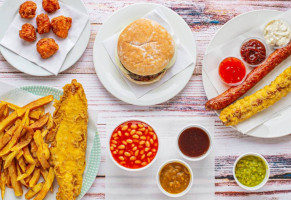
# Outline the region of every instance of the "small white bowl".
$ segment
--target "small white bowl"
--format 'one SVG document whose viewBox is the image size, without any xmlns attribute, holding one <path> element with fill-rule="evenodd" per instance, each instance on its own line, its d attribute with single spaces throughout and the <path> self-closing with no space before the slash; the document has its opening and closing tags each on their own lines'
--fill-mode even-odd
<svg viewBox="0 0 291 200">
<path fill-rule="evenodd" d="M 109 154 L 111 159 L 115 164 L 116 165 L 120 168 L 126 171 L 128 171 L 135 172 L 144 170 L 150 167 L 156 160 L 158 156 L 160 147 L 160 142 L 159 137 L 155 129 L 147 122 L 143 120 L 139 119 L 129 119 L 124 121 L 123 121 L 115 126 L 114 127 L 111 131 L 111 133 L 107 142 L 107 150 Z M 158 142 L 158 146 L 155 158 L 147 165 L 143 167 L 134 169 L 128 168 L 121 165 L 113 158 L 110 148 L 110 140 L 115 129 L 121 125 L 122 124 L 129 121 L 140 121 L 145 123 L 149 125 L 153 130 L 156 134 Z"/>
<path fill-rule="evenodd" d="M 241 59 L 244 63 L 247 66 L 255 68 L 256 67 L 260 65 L 266 61 L 269 55 L 269 50 L 268 46 L 263 40 L 263 39 L 256 37 L 250 37 L 246 39 L 241 43 L 240 50 L 240 55 Z M 253 39 L 257 40 L 263 44 L 265 48 L 266 52 L 266 56 L 264 60 L 260 63 L 256 65 L 253 65 L 246 62 L 243 58 L 241 54 L 241 49 L 243 45 L 244 44 L 250 40 Z"/>
<path fill-rule="evenodd" d="M 220 80 L 226 85 L 231 86 L 235 86 L 239 85 L 243 82 L 244 82 L 247 76 L 247 68 L 245 63 L 244 60 L 238 58 L 234 56 L 229 56 L 227 57 L 226 57 L 222 60 L 220 62 L 218 66 L 218 75 Z M 237 59 L 241 61 L 244 67 L 246 72 L 243 78 L 240 82 L 234 83 L 228 83 L 224 81 L 219 72 L 220 64 L 225 60 L 229 58 L 233 58 Z"/>
<path fill-rule="evenodd" d="M 193 173 L 191 167 L 185 162 L 181 160 L 177 159 L 172 159 L 163 163 L 160 167 L 157 173 L 156 179 L 157 183 L 158 186 L 161 191 L 166 195 L 170 197 L 179 197 L 183 196 L 187 193 L 188 193 L 191 188 L 193 184 Z M 164 166 L 170 163 L 174 163 L 172 162 L 176 162 L 180 163 L 186 167 L 187 167 L 188 170 L 190 174 L 190 181 L 188 186 L 183 192 L 176 194 L 172 194 L 168 192 L 161 186 L 160 179 L 160 173 Z"/>
<path fill-rule="evenodd" d="M 180 154 L 184 159 L 191 161 L 198 161 L 202 160 L 208 156 L 211 151 L 213 143 L 212 145 L 212 138 L 209 131 L 203 126 L 199 125 L 194 125 L 196 124 L 187 126 L 181 130 L 177 137 L 177 147 Z M 191 127 L 198 128 L 199 128 L 203 130 L 208 136 L 210 142 L 209 147 L 206 153 L 201 156 L 197 157 L 190 157 L 184 154 L 183 153 L 180 149 L 179 146 L 179 138 L 183 131 L 189 128 L 193 128 Z"/>
<path fill-rule="evenodd" d="M 270 170 L 269 165 L 265 158 L 261 155 L 257 153 L 248 152 L 250 153 L 246 153 L 238 157 L 235 162 L 233 168 L 233 176 L 237 184 L 241 187 L 246 190 L 252 191 L 257 190 L 263 187 L 267 182 L 269 178 L 270 174 Z M 244 185 L 237 180 L 235 173 L 235 169 L 238 162 L 241 158 L 245 157 L 246 156 L 255 156 L 261 158 L 264 162 L 267 169 L 266 170 L 266 174 L 264 180 L 258 185 L 253 187 L 249 187 Z"/>
</svg>

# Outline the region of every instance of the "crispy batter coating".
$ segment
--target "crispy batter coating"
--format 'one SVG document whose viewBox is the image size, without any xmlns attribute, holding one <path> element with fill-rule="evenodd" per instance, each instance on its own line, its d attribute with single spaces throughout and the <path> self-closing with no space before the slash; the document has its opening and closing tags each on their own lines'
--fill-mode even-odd
<svg viewBox="0 0 291 200">
<path fill-rule="evenodd" d="M 42 5 L 43 5 L 43 9 L 49 13 L 57 12 L 56 11 L 61 8 L 60 7 L 58 0 L 43 0 Z"/>
<path fill-rule="evenodd" d="M 30 42 L 34 42 L 35 41 L 37 37 L 36 36 L 36 31 L 33 25 L 32 25 L 28 23 L 27 23 L 23 25 L 22 24 L 22 28 L 19 32 L 19 34 L 20 38 L 21 38 L 26 41 Z"/>
<path fill-rule="evenodd" d="M 71 27 L 72 22 L 72 18 L 63 16 L 59 16 L 52 19 L 51 24 L 53 32 L 59 37 L 64 38 L 66 38 L 68 36 L 68 32 Z"/>
<path fill-rule="evenodd" d="M 58 51 L 59 47 L 57 43 L 56 43 L 54 39 L 50 38 L 42 38 L 37 44 L 37 50 L 40 55 L 43 59 L 46 59 L 52 56 Z"/>
<path fill-rule="evenodd" d="M 31 1 L 28 1 L 24 2 L 24 3 L 20 5 L 19 13 L 22 18 L 34 18 L 36 14 L 37 7 L 36 3 L 35 3 Z"/>
<path fill-rule="evenodd" d="M 38 15 L 36 19 L 37 25 L 37 32 L 40 34 L 48 33 L 50 30 L 50 20 L 47 14 L 42 14 Z"/>
<path fill-rule="evenodd" d="M 65 85 L 63 95 L 60 100 L 55 102 L 55 109 L 53 117 L 54 125 L 53 130 L 56 135 L 55 139 L 51 147 L 52 159 L 59 187 L 56 199 L 59 200 L 75 200 L 79 195 L 81 191 L 83 179 L 83 175 L 86 165 L 87 134 L 88 114 L 88 106 L 85 92 L 81 84 L 74 79 L 71 84 Z"/>
</svg>

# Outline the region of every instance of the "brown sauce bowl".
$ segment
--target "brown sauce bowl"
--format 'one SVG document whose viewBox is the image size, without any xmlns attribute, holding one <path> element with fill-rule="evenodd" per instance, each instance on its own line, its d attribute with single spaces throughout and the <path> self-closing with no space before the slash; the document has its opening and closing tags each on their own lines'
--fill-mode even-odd
<svg viewBox="0 0 291 200">
<path fill-rule="evenodd" d="M 212 147 L 212 138 L 210 132 L 204 127 L 200 125 L 189 125 L 181 130 L 177 137 L 177 144 L 178 150 L 181 156 L 185 159 L 191 161 L 198 161 L 202 160 L 208 156 L 211 151 Z M 193 133 L 191 133 L 191 130 L 193 130 Z"/>
</svg>

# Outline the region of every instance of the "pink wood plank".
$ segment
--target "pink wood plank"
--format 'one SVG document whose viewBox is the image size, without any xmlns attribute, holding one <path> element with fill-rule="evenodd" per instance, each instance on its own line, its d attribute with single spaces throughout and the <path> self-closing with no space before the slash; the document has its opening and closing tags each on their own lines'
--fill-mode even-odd
<svg viewBox="0 0 291 200">
<path fill-rule="evenodd" d="M 209 42 L 219 28 L 229 20 L 238 15 L 249 11 L 261 9 L 273 9 L 285 11 L 291 7 L 291 1 L 279 1 L 271 0 L 267 1 L 247 0 L 236 1 L 228 0 L 186 0 L 182 1 L 176 0 L 170 0 L 166 1 L 160 0 L 143 1 L 137 0 L 84 0 L 90 16 L 92 33 L 88 47 L 81 59 L 74 66 L 57 77 L 33 77 L 20 73 L 8 64 L 0 53 L 0 80 L 9 83 L 18 85 L 37 84 L 47 85 L 60 88 L 67 83 L 73 78 L 77 78 L 84 85 L 91 109 L 96 109 L 99 113 L 100 119 L 98 125 L 102 143 L 102 163 L 99 175 L 92 187 L 84 199 L 88 200 L 99 199 L 104 199 L 105 184 L 104 173 L 106 131 L 105 126 L 106 121 L 117 117 L 140 116 L 151 116 L 156 118 L 165 116 L 182 117 L 190 117 L 201 116 L 216 119 L 215 137 L 216 147 L 216 199 L 290 199 L 291 189 L 291 177 L 290 173 L 291 169 L 291 145 L 286 141 L 290 141 L 291 135 L 281 139 L 271 140 L 264 140 L 242 135 L 231 129 L 222 125 L 220 121 L 214 112 L 205 111 L 204 106 L 206 99 L 202 84 L 201 73 L 203 55 Z M 198 54 L 197 67 L 187 87 L 176 97 L 163 104 L 149 107 L 138 107 L 126 104 L 118 100 L 112 96 L 103 88 L 95 74 L 92 59 L 94 39 L 104 21 L 114 12 L 123 7 L 138 2 L 149 2 L 162 4 L 176 11 L 188 24 L 197 38 L 197 44 Z M 250 148 L 260 144 L 264 145 L 269 144 L 270 149 L 258 149 L 273 163 L 272 168 L 273 175 L 264 190 L 257 192 L 248 193 L 242 190 L 235 184 L 231 175 L 231 168 L 235 158 Z M 0 7 L 4 1 L 0 0 Z M 271 147 L 275 147 L 275 152 Z"/>
</svg>

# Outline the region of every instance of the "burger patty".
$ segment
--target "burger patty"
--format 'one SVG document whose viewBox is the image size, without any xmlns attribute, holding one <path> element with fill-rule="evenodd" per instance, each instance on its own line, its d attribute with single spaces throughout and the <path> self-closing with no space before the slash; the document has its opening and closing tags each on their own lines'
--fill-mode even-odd
<svg viewBox="0 0 291 200">
<path fill-rule="evenodd" d="M 146 81 L 144 82 L 154 80 L 156 78 L 164 72 L 164 70 L 156 74 L 152 75 L 143 76 L 135 74 L 127 70 L 129 73 L 129 75 L 133 80 L 138 81 Z"/>
</svg>

